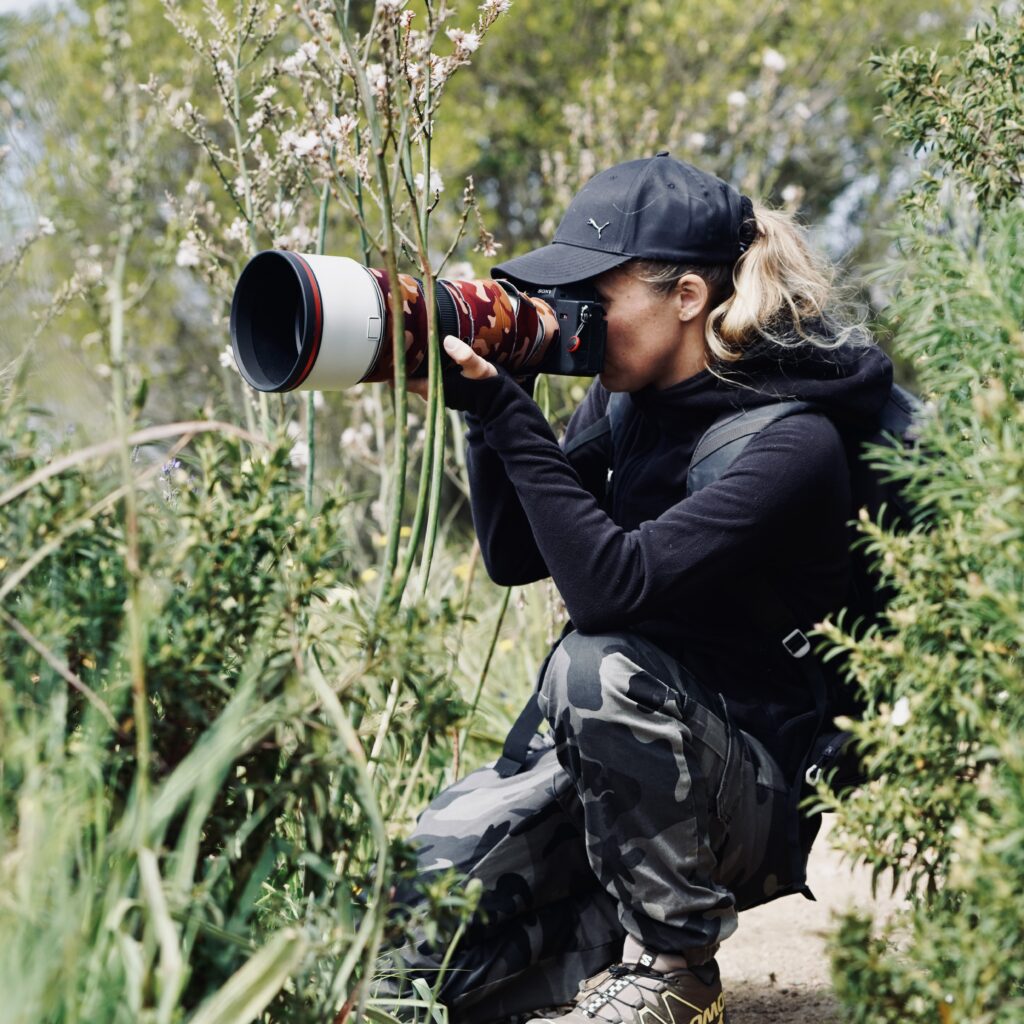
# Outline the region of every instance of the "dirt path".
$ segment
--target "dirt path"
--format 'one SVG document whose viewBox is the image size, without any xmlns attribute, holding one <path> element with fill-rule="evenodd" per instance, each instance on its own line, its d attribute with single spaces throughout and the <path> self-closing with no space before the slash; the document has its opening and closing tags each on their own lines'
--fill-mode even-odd
<svg viewBox="0 0 1024 1024">
<path fill-rule="evenodd" d="M 730 1024 L 836 1024 L 839 1020 L 837 1005 L 831 991 L 825 936 L 833 913 L 854 903 L 864 905 L 872 902 L 868 871 L 852 871 L 829 846 L 826 826 L 817 840 L 810 860 L 808 878 L 818 902 L 811 902 L 795 895 L 742 914 L 738 932 L 724 944 L 718 956 L 725 988 Z M 891 909 L 897 902 L 880 898 L 878 902 Z"/>
</svg>

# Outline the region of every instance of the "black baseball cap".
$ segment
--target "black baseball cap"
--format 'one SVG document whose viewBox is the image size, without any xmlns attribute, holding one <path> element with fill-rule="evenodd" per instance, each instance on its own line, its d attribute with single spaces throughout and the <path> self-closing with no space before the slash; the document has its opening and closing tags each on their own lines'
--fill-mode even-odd
<svg viewBox="0 0 1024 1024">
<path fill-rule="evenodd" d="M 533 285 L 561 285 L 585 280 L 636 258 L 678 263 L 721 264 L 734 263 L 752 238 L 753 215 L 752 202 L 724 181 L 662 151 L 657 156 L 624 162 L 597 174 L 587 182 L 568 207 L 551 244 L 499 264 L 490 271 L 493 278 L 510 278 Z"/>
</svg>

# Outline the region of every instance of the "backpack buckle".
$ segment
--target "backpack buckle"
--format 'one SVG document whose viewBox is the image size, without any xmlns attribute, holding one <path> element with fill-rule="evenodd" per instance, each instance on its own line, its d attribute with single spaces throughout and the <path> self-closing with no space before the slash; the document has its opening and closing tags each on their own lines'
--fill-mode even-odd
<svg viewBox="0 0 1024 1024">
<path fill-rule="evenodd" d="M 799 629 L 793 629 L 781 642 L 787 652 L 793 657 L 798 659 L 803 657 L 810 653 L 811 647 L 810 642 L 804 633 Z"/>
</svg>

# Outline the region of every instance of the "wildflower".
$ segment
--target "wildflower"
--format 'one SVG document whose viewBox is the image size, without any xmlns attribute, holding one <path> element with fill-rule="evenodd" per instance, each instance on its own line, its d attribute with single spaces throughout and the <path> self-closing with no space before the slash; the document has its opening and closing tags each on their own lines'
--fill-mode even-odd
<svg viewBox="0 0 1024 1024">
<path fill-rule="evenodd" d="M 234 82 L 234 71 L 230 64 L 225 60 L 221 59 L 216 62 L 216 69 L 219 77 L 226 88 L 230 88 Z"/>
<path fill-rule="evenodd" d="M 198 242 L 193 232 L 189 232 L 179 245 L 175 260 L 177 266 L 185 268 L 200 266 L 201 261 L 201 254 Z"/>
<path fill-rule="evenodd" d="M 440 174 L 431 168 L 429 180 L 429 191 L 432 196 L 438 197 L 444 188 L 444 184 Z M 417 173 L 414 178 L 415 188 L 418 194 L 423 194 L 425 181 L 423 173 Z"/>
<path fill-rule="evenodd" d="M 742 109 L 748 104 L 748 98 L 744 91 L 736 90 L 729 93 L 726 99 L 727 104 L 731 109 L 738 110 Z"/>
<path fill-rule="evenodd" d="M 229 242 L 237 242 L 241 245 L 245 245 L 246 241 L 249 237 L 249 223 L 245 217 L 236 217 L 224 233 L 224 237 Z"/>
<path fill-rule="evenodd" d="M 329 118 L 325 124 L 323 134 L 328 141 L 336 144 L 341 142 L 353 133 L 357 125 L 357 121 L 354 116 L 346 114 Z"/>
<path fill-rule="evenodd" d="M 383 64 L 377 63 L 371 63 L 366 68 L 366 75 L 372 93 L 376 96 L 381 98 L 385 96 L 387 92 L 388 78 L 386 69 Z"/>
<path fill-rule="evenodd" d="M 234 357 L 232 348 L 229 344 L 223 347 L 218 356 L 218 360 L 221 367 L 227 369 L 238 369 Z"/>
<path fill-rule="evenodd" d="M 511 6 L 511 0 L 485 0 L 479 6 L 479 10 L 486 16 L 497 16 L 508 12 Z"/>
<path fill-rule="evenodd" d="M 284 235 L 277 236 L 274 241 L 275 247 L 288 249 L 294 251 L 307 251 L 312 248 L 315 241 L 315 233 L 306 225 L 300 222 Z"/>
<path fill-rule="evenodd" d="M 786 69 L 787 62 L 784 56 L 779 52 L 772 48 L 768 48 L 763 51 L 761 61 L 764 68 L 769 71 L 776 73 L 780 73 Z"/>
<path fill-rule="evenodd" d="M 464 58 L 476 51 L 480 44 L 480 36 L 475 32 L 455 28 L 446 30 L 446 35 L 455 45 L 457 57 Z"/>
<path fill-rule="evenodd" d="M 197 198 L 202 194 L 203 186 L 198 180 L 192 179 L 185 185 L 185 194 L 190 198 Z"/>
<path fill-rule="evenodd" d="M 291 55 L 283 60 L 280 69 L 289 74 L 296 74 L 304 65 L 315 60 L 319 51 L 318 45 L 313 40 L 303 44 Z"/>
<path fill-rule="evenodd" d="M 45 216 L 40 216 L 38 219 L 38 228 L 41 235 L 48 236 L 54 235 L 56 230 L 52 220 Z"/>
<path fill-rule="evenodd" d="M 386 14 L 394 14 L 401 10 L 404 5 L 405 0 L 377 0 L 376 6 L 379 11 Z"/>
<path fill-rule="evenodd" d="M 910 700 L 906 697 L 901 697 L 896 702 L 893 708 L 890 718 L 891 724 L 899 728 L 905 725 L 910 721 L 911 715 Z"/>
<path fill-rule="evenodd" d="M 280 135 L 280 144 L 285 153 L 302 159 L 319 155 L 323 148 L 321 139 L 317 131 L 310 131 L 302 135 L 290 128 Z"/>
</svg>

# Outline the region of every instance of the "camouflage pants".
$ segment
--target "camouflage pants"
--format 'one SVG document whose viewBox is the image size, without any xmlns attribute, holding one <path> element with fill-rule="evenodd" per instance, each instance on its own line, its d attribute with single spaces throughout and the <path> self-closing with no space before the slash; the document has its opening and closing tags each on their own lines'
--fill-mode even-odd
<svg viewBox="0 0 1024 1024">
<path fill-rule="evenodd" d="M 628 633 L 599 636 L 569 633 L 548 664 L 539 697 L 551 734 L 535 737 L 522 772 L 503 779 L 490 766 L 476 771 L 442 793 L 423 813 L 414 834 L 422 873 L 454 867 L 483 881 L 481 905 L 452 959 L 440 991 L 456 1022 L 472 1024 L 570 1000 L 581 981 L 620 957 L 626 932 L 656 951 L 686 952 L 693 963 L 706 959 L 736 927 L 737 910 L 760 902 L 783 884 L 785 784 L 780 771 L 760 743 L 731 725 L 722 699 L 705 691 L 683 667 L 648 641 Z M 430 981 L 442 955 L 414 937 L 397 955 L 404 966 Z"/>
</svg>

